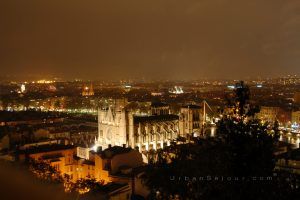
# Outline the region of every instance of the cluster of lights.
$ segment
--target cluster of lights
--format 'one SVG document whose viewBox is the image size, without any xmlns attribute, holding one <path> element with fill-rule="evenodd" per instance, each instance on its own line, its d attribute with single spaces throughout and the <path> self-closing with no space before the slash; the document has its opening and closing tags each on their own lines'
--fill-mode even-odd
<svg viewBox="0 0 300 200">
<path fill-rule="evenodd" d="M 46 80 L 42 79 L 44 80 L 38 80 L 36 83 L 41 84 L 48 84 L 56 82 L 51 80 Z M 31 83 L 35 83 L 36 82 L 33 82 Z"/>
<path fill-rule="evenodd" d="M 25 84 L 22 84 L 20 90 L 21 88 L 21 93 L 24 93 L 26 89 L 26 88 Z"/>
<path fill-rule="evenodd" d="M 97 152 L 98 146 L 96 143 L 92 148 L 93 151 L 96 152 Z"/>
<path fill-rule="evenodd" d="M 176 86 L 168 91 L 173 94 L 183 94 L 184 92 L 182 88 L 183 87 L 177 86 Z"/>
<path fill-rule="evenodd" d="M 164 94 L 161 92 L 152 92 L 151 95 L 154 96 L 162 96 Z"/>
</svg>

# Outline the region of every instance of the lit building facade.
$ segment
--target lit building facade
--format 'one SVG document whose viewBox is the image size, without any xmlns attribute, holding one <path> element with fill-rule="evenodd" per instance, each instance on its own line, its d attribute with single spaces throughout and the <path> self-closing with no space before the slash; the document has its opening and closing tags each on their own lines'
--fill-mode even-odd
<svg viewBox="0 0 300 200">
<path fill-rule="evenodd" d="M 96 152 L 92 151 L 88 148 L 75 147 L 70 145 L 47 145 L 45 146 L 41 146 L 37 148 L 32 148 L 22 152 L 19 157 L 21 161 L 25 161 L 27 159 L 32 159 L 38 161 L 42 161 L 49 164 L 62 174 L 62 175 L 67 174 L 72 179 L 70 180 L 74 182 L 82 178 L 94 178 L 98 181 L 102 181 L 102 180 L 106 183 L 114 181 L 115 182 L 122 182 L 122 177 L 117 176 L 122 170 L 130 168 L 134 168 L 139 167 L 144 165 L 142 154 L 138 151 L 133 149 L 118 146 L 110 147 L 103 151 Z"/>
<path fill-rule="evenodd" d="M 169 114 L 169 109 L 167 105 L 163 104 L 160 105 L 156 104 L 151 107 L 152 115 L 145 115 L 137 114 L 130 110 L 128 110 L 124 107 L 112 107 L 103 110 L 99 110 L 98 115 L 98 138 L 95 145 L 100 146 L 105 150 L 109 145 L 116 146 L 122 146 L 123 145 L 133 147 L 139 147 L 140 151 L 162 148 L 166 145 L 169 145 L 171 141 L 177 138 L 179 133 L 179 116 Z"/>
<path fill-rule="evenodd" d="M 291 120 L 292 124 L 298 125 L 299 127 L 300 123 L 300 111 L 294 111 L 296 112 L 292 112 L 292 122 Z"/>
<path fill-rule="evenodd" d="M 151 108 L 151 114 L 154 115 L 166 115 L 170 114 L 169 111 L 170 113 L 169 105 L 168 105 L 164 103 L 152 103 Z"/>
<path fill-rule="evenodd" d="M 98 139 L 96 143 L 97 146 L 101 146 L 104 150 L 105 149 L 110 145 L 115 146 L 122 146 L 123 144 L 127 144 L 127 133 L 128 125 L 127 114 L 125 110 L 124 109 L 120 110 L 116 110 L 110 107 L 108 109 L 100 110 L 98 112 Z"/>
<path fill-rule="evenodd" d="M 300 104 L 300 92 L 296 92 L 294 95 L 294 101 L 296 104 Z"/>
<path fill-rule="evenodd" d="M 292 123 L 295 123 L 300 124 L 300 111 L 294 111 L 296 112 L 292 112 Z"/>
<path fill-rule="evenodd" d="M 82 95 L 83 96 L 93 96 L 94 94 L 93 84 L 91 82 L 90 86 L 86 85 L 83 86 Z"/>
<path fill-rule="evenodd" d="M 264 121 L 269 122 L 274 122 L 278 119 L 280 108 L 278 107 L 272 107 L 262 106 L 260 109 L 260 111 L 257 115 L 258 118 Z"/>
<path fill-rule="evenodd" d="M 176 139 L 179 134 L 179 123 L 177 115 L 159 115 L 155 116 L 130 116 L 129 135 L 129 146 L 135 147 L 136 145 L 142 151 L 147 151 L 152 149 L 156 150 L 164 147 L 165 146 L 169 146 L 171 141 Z"/>
<path fill-rule="evenodd" d="M 74 173 L 76 173 L 77 164 L 75 160 L 74 161 L 74 156 L 76 151 L 75 147 L 70 145 L 44 145 L 39 147 L 31 148 L 21 151 L 19 158 L 21 161 L 25 161 L 27 159 L 32 159 L 38 161 L 42 161 L 48 163 L 58 171 L 62 174 L 66 174 L 70 176 L 72 180 L 76 181 Z"/>
<path fill-rule="evenodd" d="M 202 123 L 201 125 L 201 123 L 203 120 L 202 110 L 200 106 L 194 105 L 189 105 L 181 108 L 180 112 L 179 127 L 180 132 L 180 136 L 185 137 L 187 137 L 188 134 L 192 134 L 194 136 L 199 136 L 201 132 Z"/>
<path fill-rule="evenodd" d="M 118 146 L 113 146 L 115 147 L 110 147 L 105 150 L 98 153 L 95 153 L 95 166 L 97 170 L 95 172 L 95 177 L 98 181 L 102 180 L 106 183 L 111 182 L 122 182 L 122 177 L 118 176 L 118 174 L 121 174 L 123 170 L 128 169 L 139 167 L 144 165 L 143 161 L 142 154 L 140 153 L 136 150 L 130 148 L 126 148 Z"/>
<path fill-rule="evenodd" d="M 260 108 L 260 112 L 255 116 L 260 119 L 264 122 L 274 123 L 276 120 L 280 123 L 283 124 L 287 124 L 291 119 L 291 113 L 284 111 L 282 108 L 278 107 L 273 107 L 263 106 Z"/>
</svg>

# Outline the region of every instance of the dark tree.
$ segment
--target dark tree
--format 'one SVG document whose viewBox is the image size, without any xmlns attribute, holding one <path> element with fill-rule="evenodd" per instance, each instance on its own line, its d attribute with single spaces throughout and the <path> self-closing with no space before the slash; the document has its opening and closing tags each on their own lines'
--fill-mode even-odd
<svg viewBox="0 0 300 200">
<path fill-rule="evenodd" d="M 248 103 L 249 103 L 250 97 L 250 92 L 249 87 L 245 85 L 243 81 L 240 82 L 236 84 L 235 95 L 235 106 L 237 114 L 241 116 L 242 117 L 247 114 L 246 108 L 245 108 Z"/>
<path fill-rule="evenodd" d="M 63 179 L 58 171 L 52 166 L 48 163 L 43 161 L 39 161 L 31 159 L 29 163 L 29 168 L 32 173 L 39 179 L 51 182 L 62 182 L 63 180 Z"/>
<path fill-rule="evenodd" d="M 151 199 L 175 199 L 176 194 L 182 199 L 286 199 L 299 192 L 299 179 L 293 175 L 281 173 L 276 173 L 280 175 L 274 176 L 275 159 L 274 154 L 275 146 L 278 140 L 278 125 L 277 121 L 274 125 L 267 124 L 263 124 L 258 120 L 254 118 L 254 114 L 258 111 L 257 107 L 250 105 L 250 89 L 241 82 L 237 85 L 233 99 L 233 104 L 229 104 L 230 109 L 234 108 L 235 112 L 231 115 L 224 115 L 217 125 L 217 137 L 206 139 L 194 139 L 192 143 L 173 145 L 157 152 L 157 159 L 149 163 L 148 169 L 144 175 L 144 181 L 152 190 Z M 287 181 L 284 177 L 291 177 L 291 181 Z"/>
</svg>

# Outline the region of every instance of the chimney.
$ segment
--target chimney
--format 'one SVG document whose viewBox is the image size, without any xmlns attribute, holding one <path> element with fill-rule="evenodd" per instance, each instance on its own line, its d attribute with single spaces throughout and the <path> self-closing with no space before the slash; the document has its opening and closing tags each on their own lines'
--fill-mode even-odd
<svg viewBox="0 0 300 200">
<path fill-rule="evenodd" d="M 122 148 L 126 148 L 126 144 L 121 145 L 124 147 Z"/>
</svg>

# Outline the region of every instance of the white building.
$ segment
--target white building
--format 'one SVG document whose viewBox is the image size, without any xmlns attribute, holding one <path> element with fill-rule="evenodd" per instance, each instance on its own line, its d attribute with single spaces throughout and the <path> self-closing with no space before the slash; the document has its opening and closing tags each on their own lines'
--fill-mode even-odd
<svg viewBox="0 0 300 200">
<path fill-rule="evenodd" d="M 133 147 L 131 148 L 139 147 L 140 151 L 162 148 L 166 145 L 169 145 L 171 141 L 176 139 L 179 134 L 179 116 L 169 114 L 169 112 L 165 110 L 167 106 L 163 104 L 160 112 L 158 104 L 152 105 L 152 112 L 155 108 L 155 114 L 149 115 L 143 115 L 134 113 L 130 110 L 126 110 L 126 107 L 118 106 L 114 106 L 98 111 L 98 138 L 95 147 L 100 146 L 104 149 L 108 148 L 109 145 L 114 146 L 121 146 L 123 145 Z"/>
</svg>

